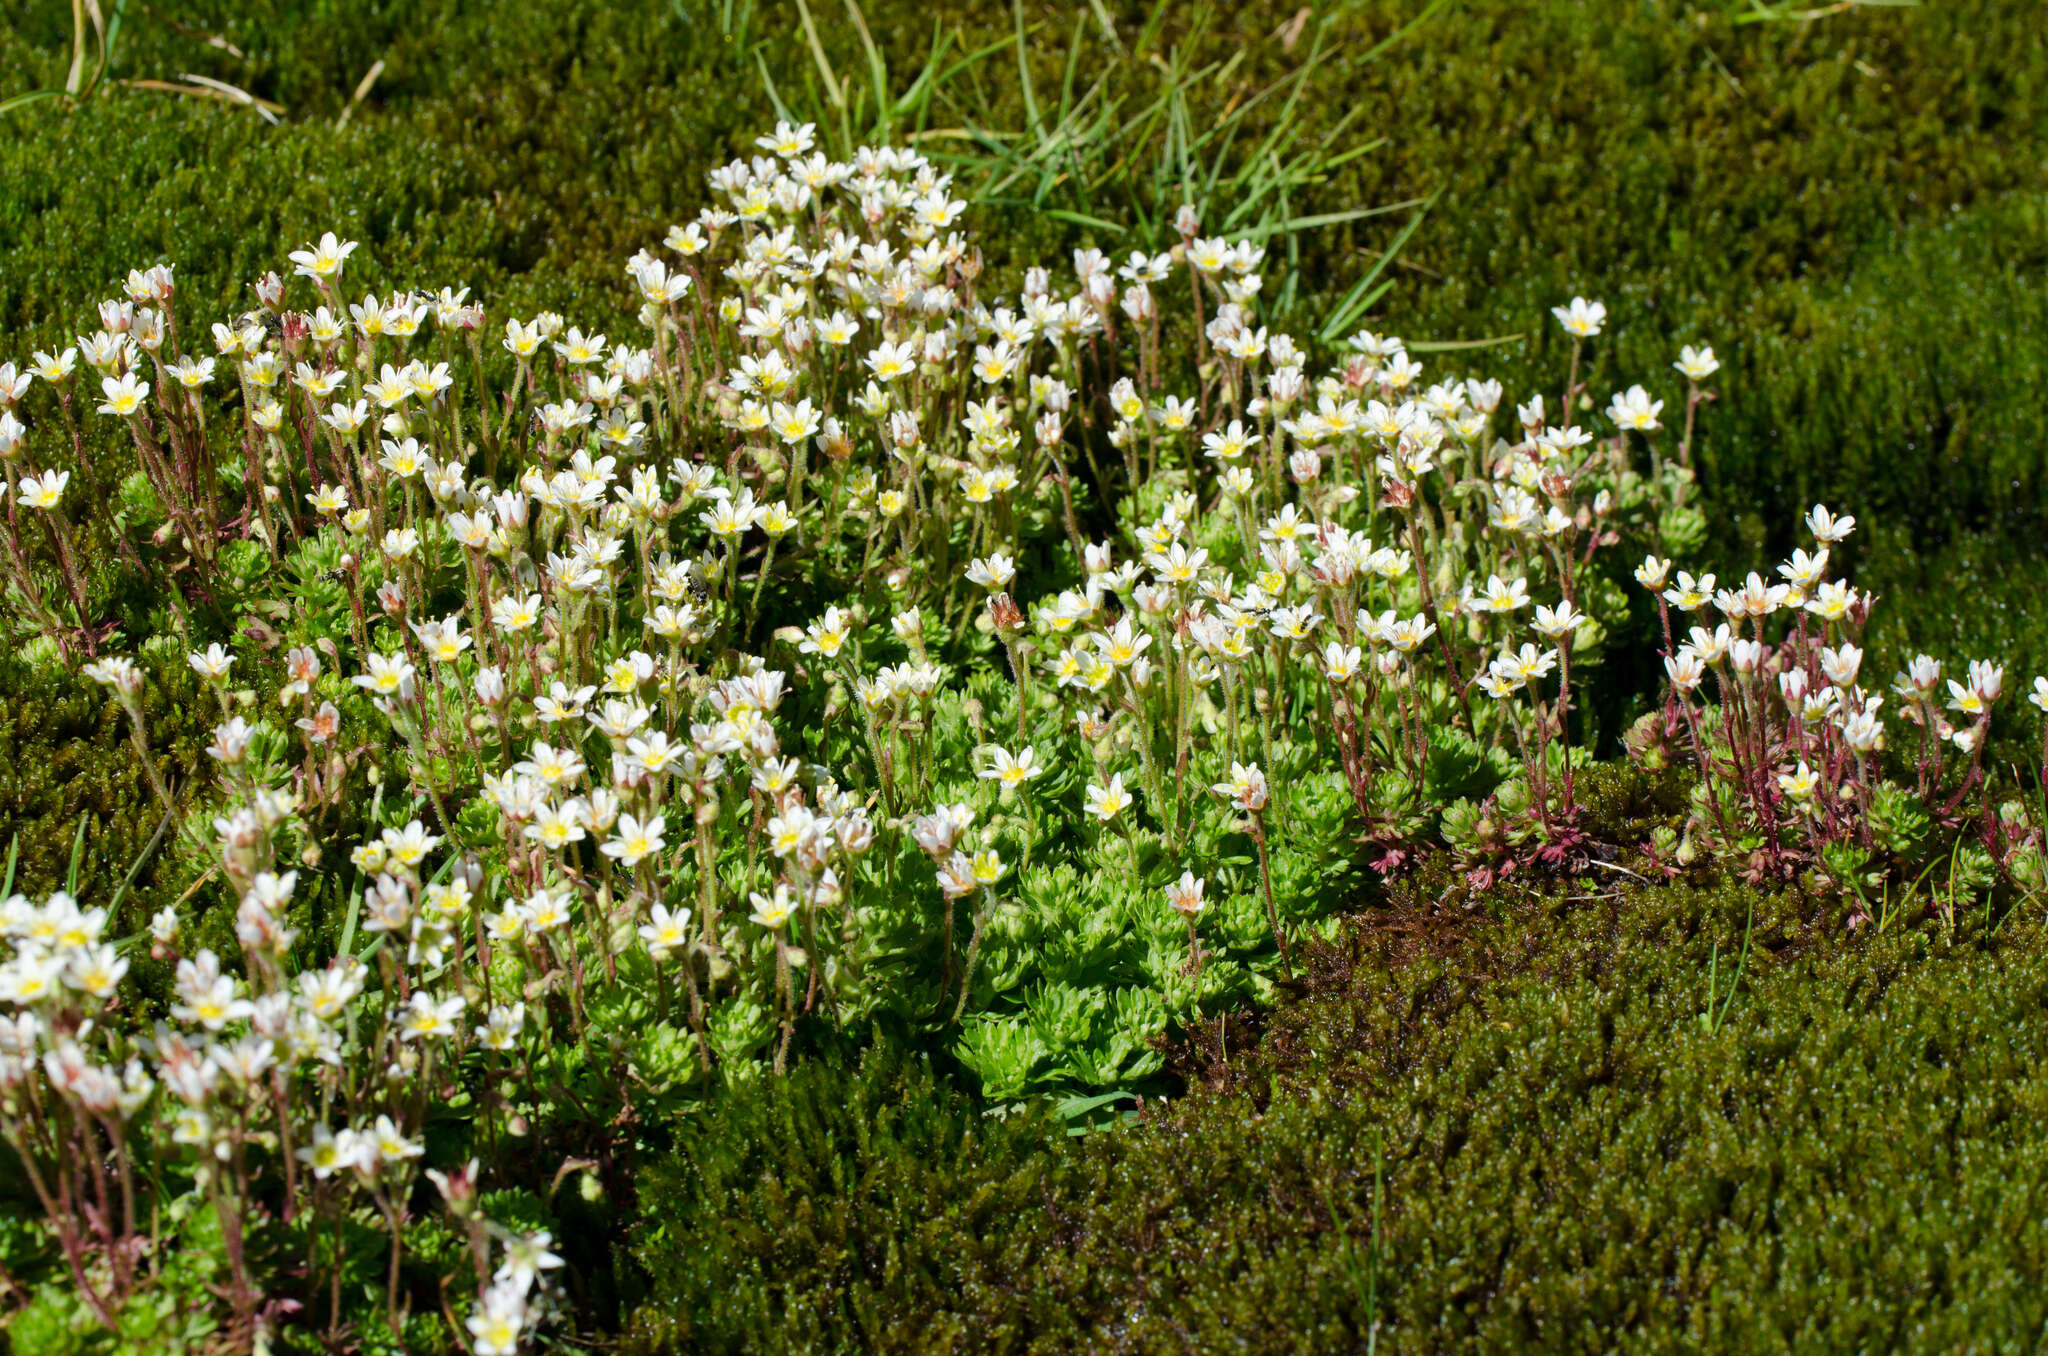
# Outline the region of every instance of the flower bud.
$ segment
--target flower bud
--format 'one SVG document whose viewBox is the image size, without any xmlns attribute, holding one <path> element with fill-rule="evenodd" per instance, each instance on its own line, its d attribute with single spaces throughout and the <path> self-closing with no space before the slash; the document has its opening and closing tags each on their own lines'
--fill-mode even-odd
<svg viewBox="0 0 2048 1356">
<path fill-rule="evenodd" d="M 478 1161 L 473 1159 L 465 1166 L 445 1173 L 437 1169 L 428 1169 L 426 1173 L 440 1191 L 451 1213 L 460 1219 L 467 1219 L 475 1213 L 478 1176 Z"/>
<path fill-rule="evenodd" d="M 474 679 L 474 691 L 479 701 L 487 707 L 495 707 L 505 699 L 506 687 L 502 670 L 494 664 L 479 668 Z"/>
<path fill-rule="evenodd" d="M 1021 609 L 1008 592 L 999 592 L 989 596 L 987 607 L 991 621 L 998 633 L 1022 628 L 1025 620 Z"/>
<path fill-rule="evenodd" d="M 507 533 L 521 532 L 527 527 L 530 514 L 530 502 L 526 495 L 513 491 L 504 491 L 493 496 L 492 503 L 500 524 Z"/>
</svg>

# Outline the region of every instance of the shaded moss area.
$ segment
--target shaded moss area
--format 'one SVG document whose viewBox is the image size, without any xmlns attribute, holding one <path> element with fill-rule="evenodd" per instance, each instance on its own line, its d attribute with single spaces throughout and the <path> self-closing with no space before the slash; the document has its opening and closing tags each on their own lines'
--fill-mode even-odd
<svg viewBox="0 0 2048 1356">
<path fill-rule="evenodd" d="M 1055 1121 L 989 1116 L 926 1072 L 879 1055 L 852 1077 L 815 1066 L 717 1108 L 641 1186 L 647 1220 L 632 1250 L 651 1287 L 633 1331 L 638 1350 L 1335 1351 L 1378 1350 L 1940 1350 L 2024 1348 L 2048 1321 L 2048 1233 L 2035 1206 L 2047 1178 L 2048 965 L 2039 918 L 2007 920 L 1992 939 L 1978 926 L 1853 935 L 1795 898 L 1757 898 L 1744 888 L 1588 883 L 1435 911 L 1417 907 L 1365 922 L 1316 956 L 1306 995 L 1258 1025 L 1208 1028 L 1177 1052 L 1189 1095 L 1145 1110 L 1140 1125 L 1069 1141 Z M 1746 920 L 1753 946 L 1737 969 Z"/>
<path fill-rule="evenodd" d="M 77 894 L 86 905 L 105 906 L 119 896 L 122 904 L 110 932 L 125 937 L 142 931 L 151 913 L 176 899 L 188 882 L 188 862 L 176 862 L 175 829 L 164 829 L 164 811 L 136 757 L 127 716 L 107 690 L 76 675 L 42 670 L 30 677 L 14 664 L 5 701 L 0 701 L 0 831 L 9 836 L 0 853 L 16 853 L 16 888 L 40 894 L 67 884 L 75 857 Z M 175 794 L 190 786 L 194 775 L 209 776 L 204 750 L 219 712 L 190 673 L 182 668 L 153 674 L 143 698 L 159 769 Z"/>
</svg>

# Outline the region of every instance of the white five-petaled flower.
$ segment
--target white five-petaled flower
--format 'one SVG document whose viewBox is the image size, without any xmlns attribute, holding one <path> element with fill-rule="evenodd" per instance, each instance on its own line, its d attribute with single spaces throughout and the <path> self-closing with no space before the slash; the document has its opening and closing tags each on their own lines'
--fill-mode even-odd
<svg viewBox="0 0 2048 1356">
<path fill-rule="evenodd" d="M 659 853 L 664 848 L 665 816 L 656 814 L 643 821 L 630 814 L 620 814 L 613 837 L 602 845 L 601 850 L 605 855 L 615 858 L 628 868 L 634 867 L 647 858 Z"/>
<path fill-rule="evenodd" d="M 1689 345 L 1682 347 L 1679 359 L 1672 366 L 1693 382 L 1705 380 L 1719 370 L 1720 364 L 1711 346 L 1701 346 L 1697 348 Z"/>
<path fill-rule="evenodd" d="M 98 408 L 100 413 L 120 417 L 132 416 L 137 412 L 150 393 L 150 386 L 131 374 L 104 377 L 101 386 L 106 399 Z"/>
<path fill-rule="evenodd" d="M 1842 541 L 1853 531 L 1857 519 L 1847 515 L 1837 518 L 1823 504 L 1815 504 L 1806 518 L 1806 525 L 1819 543 L 1828 544 Z"/>
<path fill-rule="evenodd" d="M 765 895 L 759 892 L 750 892 L 750 900 L 754 910 L 749 919 L 759 925 L 776 932 L 787 925 L 795 913 L 797 901 L 785 883 L 777 882 L 771 894 Z"/>
<path fill-rule="evenodd" d="M 196 651 L 188 654 L 188 662 L 192 669 L 202 677 L 211 680 L 220 680 L 227 676 L 235 658 L 218 643 L 212 643 L 202 652 Z"/>
<path fill-rule="evenodd" d="M 1036 761 L 1035 749 L 1027 745 L 1014 755 L 1000 746 L 990 748 L 992 763 L 978 773 L 979 778 L 996 781 L 1005 788 L 1015 788 L 1043 774 L 1046 769 Z"/>
<path fill-rule="evenodd" d="M 466 1007 L 466 1002 L 459 994 L 437 1000 L 429 991 L 415 990 L 407 1007 L 401 1010 L 399 1017 L 401 1036 L 406 1041 L 448 1037 L 457 1033 L 456 1023 Z"/>
<path fill-rule="evenodd" d="M 357 241 L 341 242 L 331 230 L 324 233 L 318 242 L 303 249 L 290 252 L 289 256 L 297 274 L 318 281 L 339 278 L 348 257 L 357 247 Z"/>
<path fill-rule="evenodd" d="M 1258 764 L 1232 763 L 1228 780 L 1212 785 L 1212 792 L 1247 812 L 1256 813 L 1264 809 L 1269 799 L 1268 781 Z"/>
<path fill-rule="evenodd" d="M 1606 308 L 1602 303 L 1588 300 L 1582 297 L 1574 297 L 1568 306 L 1557 306 L 1552 308 L 1553 314 L 1568 334 L 1581 339 L 1593 337 L 1599 334 L 1606 318 Z"/>
<path fill-rule="evenodd" d="M 690 908 L 682 907 L 672 911 L 662 904 L 654 904 L 650 911 L 650 921 L 639 928 L 639 934 L 645 943 L 651 959 L 659 963 L 665 961 L 673 951 L 688 944 L 692 914 Z"/>
<path fill-rule="evenodd" d="M 1526 579 L 1520 577 L 1505 581 L 1498 575 L 1490 575 L 1483 588 L 1472 592 L 1470 600 L 1471 610 L 1477 612 L 1506 613 L 1517 610 L 1530 604 Z"/>
<path fill-rule="evenodd" d="M 827 607 L 824 617 L 808 626 L 805 639 L 798 645 L 801 653 L 817 653 L 828 659 L 837 657 L 850 639 L 852 618 L 835 605 Z"/>
<path fill-rule="evenodd" d="M 986 557 L 973 560 L 966 570 L 966 578 L 971 582 L 991 590 L 1007 589 L 1016 576 L 1016 563 L 1007 555 L 999 551 Z"/>
<path fill-rule="evenodd" d="M 1811 799 L 1820 781 L 1819 775 L 1802 759 L 1794 772 L 1779 774 L 1776 779 L 1780 790 L 1788 799 L 1798 804 L 1803 804 Z"/>
<path fill-rule="evenodd" d="M 1125 788 L 1121 774 L 1113 774 L 1105 785 L 1090 784 L 1086 789 L 1084 807 L 1086 812 L 1105 824 L 1112 822 L 1133 804 L 1133 798 Z"/>
<path fill-rule="evenodd" d="M 1608 417 L 1620 428 L 1631 431 L 1650 432 L 1661 427 L 1658 418 L 1664 402 L 1653 400 L 1643 386 L 1638 384 L 1614 395 L 1608 408 Z"/>
<path fill-rule="evenodd" d="M 43 510 L 51 510 L 57 507 L 68 482 L 68 473 L 53 470 L 23 478 L 20 483 L 20 501 L 30 507 Z"/>
<path fill-rule="evenodd" d="M 1564 600 L 1555 608 L 1538 605 L 1532 627 L 1540 634 L 1554 642 L 1562 642 L 1583 626 L 1589 618 L 1568 600 Z"/>
</svg>

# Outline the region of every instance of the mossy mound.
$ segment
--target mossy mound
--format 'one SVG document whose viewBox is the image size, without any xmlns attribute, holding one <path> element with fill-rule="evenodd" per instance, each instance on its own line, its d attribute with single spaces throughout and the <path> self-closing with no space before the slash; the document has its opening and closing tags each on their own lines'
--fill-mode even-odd
<svg viewBox="0 0 2048 1356">
<path fill-rule="evenodd" d="M 1304 997 L 1253 1027 L 1223 1023 L 1178 1050 L 1188 1096 L 1072 1142 L 1050 1118 L 987 1116 L 926 1071 L 879 1056 L 850 1077 L 816 1066 L 718 1108 L 642 1184 L 646 1222 L 631 1251 L 650 1285 L 633 1332 L 641 1350 L 1367 1350 L 1940 1350 L 2024 1347 L 2048 1321 L 2048 1233 L 2030 1204 L 2047 1183 L 2047 968 L 2039 919 L 2009 920 L 1990 938 L 1976 925 L 1850 932 L 1795 896 L 1757 897 L 1745 887 L 1641 886 L 1620 878 L 1535 893 L 1503 889 L 1465 909 L 1372 917 L 1318 955 Z"/>
</svg>

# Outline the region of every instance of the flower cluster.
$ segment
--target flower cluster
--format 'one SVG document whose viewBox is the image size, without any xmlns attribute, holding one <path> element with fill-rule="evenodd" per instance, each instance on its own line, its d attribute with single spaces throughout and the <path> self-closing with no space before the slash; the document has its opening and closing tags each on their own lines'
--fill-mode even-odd
<svg viewBox="0 0 2048 1356">
<path fill-rule="evenodd" d="M 1701 772 L 1687 845 L 1653 844 L 1652 855 L 1690 861 L 1708 844 L 1749 862 L 1750 874 L 1784 877 L 1817 864 L 1843 893 L 1858 899 L 1924 853 L 1926 832 L 1937 823 L 1951 831 L 1958 862 L 1967 854 L 1973 876 L 1997 870 L 2032 891 L 2046 883 L 2040 822 L 2021 802 L 2004 797 L 1991 785 L 1984 757 L 1995 711 L 2005 694 L 2004 667 L 1989 660 L 1970 660 L 1964 676 L 1945 678 L 1941 661 L 1920 653 L 1892 680 L 1890 698 L 1911 728 L 1910 789 L 1889 779 L 1887 694 L 1866 689 L 1862 640 L 1874 599 L 1832 571 L 1834 554 L 1855 529 L 1856 519 L 1815 504 L 1803 523 L 1813 542 L 1778 565 L 1773 580 L 1753 571 L 1731 587 L 1712 574 L 1693 575 L 1652 554 L 1634 571 L 1637 582 L 1654 595 L 1661 620 L 1667 697 L 1663 710 L 1640 721 L 1630 740 L 1634 753 L 1661 765 L 1679 742 Z M 2031 702 L 2048 713 L 2048 679 L 2036 678 Z"/>
<path fill-rule="evenodd" d="M 401 1264 L 424 1173 L 471 1244 L 464 1333 L 477 1352 L 512 1351 L 546 1315 L 547 1243 L 481 1218 L 478 1179 L 553 1186 L 512 1147 L 569 1107 L 586 1135 L 615 1134 L 879 1019 L 948 1044 L 993 1097 L 1122 1086 L 1158 1067 L 1148 1040 L 1171 1019 L 1259 996 L 1359 865 L 1391 866 L 1455 828 L 1446 802 L 1477 796 L 1509 818 L 1522 864 L 1581 853 L 1571 679 L 1629 624 L 1610 549 L 1678 551 L 1697 536 L 1690 449 L 1712 351 L 1685 351 L 1685 432 L 1667 446 L 1658 399 L 1632 385 L 1587 428 L 1578 353 L 1607 323 L 1597 302 L 1559 308 L 1574 354 L 1564 389 L 1515 402 L 1486 377 L 1433 373 L 1400 339 L 1365 331 L 1324 356 L 1260 321 L 1260 245 L 1205 236 L 1189 209 L 1169 250 L 1117 260 L 1093 249 L 993 287 L 947 174 L 915 151 L 880 146 L 834 162 L 787 124 L 709 179 L 719 204 L 624 265 L 637 324 L 622 340 L 552 315 L 494 318 L 461 287 L 350 296 L 358 246 L 328 234 L 256 284 L 257 309 L 211 324 L 211 354 L 192 357 L 169 265 L 138 271 L 73 348 L 0 373 L 6 448 L 33 515 L 8 515 L 9 587 L 61 650 L 98 649 L 62 501 L 89 411 L 128 442 L 167 530 L 118 539 L 128 568 L 163 583 L 196 675 L 218 705 L 205 866 L 229 887 L 225 913 L 159 917 L 150 943 L 176 994 L 162 1027 L 117 1019 L 124 956 L 72 900 L 10 906 L 4 1051 L 17 1150 L 51 1172 L 50 1217 L 71 1222 L 80 1285 L 156 1244 L 87 1197 L 130 1139 L 175 1148 L 231 1243 L 227 1302 L 253 1331 L 269 1294 L 244 1233 L 297 1229 L 338 1324 L 347 1219 L 378 1220 L 391 1250 L 381 1322 L 417 1322 Z M 1845 813 L 1860 691 L 1798 726 L 1822 820 Z M 1776 754 L 1680 691 L 1671 710 L 1700 758 L 1775 796 Z M 1676 674 L 1725 666 L 1724 712 L 1763 693 L 1751 630 L 1670 650 Z M 207 642 L 200 607 L 249 600 L 250 579 L 293 600 L 265 614 L 274 646 Z M 1814 678 L 1792 701 L 1854 685 L 1841 634 L 1800 630 L 1793 652 Z M 123 702 L 146 764 L 142 663 L 96 653 L 86 671 Z M 1822 551 L 1799 601 L 1832 599 Z M 1711 580 L 1655 584 L 1708 605 Z M 438 1151 L 429 1123 L 464 1108 Z"/>
</svg>

